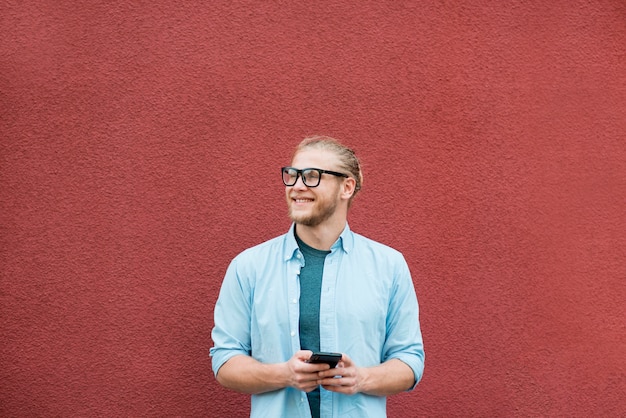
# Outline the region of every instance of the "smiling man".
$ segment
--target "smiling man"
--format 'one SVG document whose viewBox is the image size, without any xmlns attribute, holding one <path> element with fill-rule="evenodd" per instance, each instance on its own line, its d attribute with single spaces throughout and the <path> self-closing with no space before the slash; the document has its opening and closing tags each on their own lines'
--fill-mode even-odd
<svg viewBox="0 0 626 418">
<path fill-rule="evenodd" d="M 251 417 L 386 417 L 386 396 L 413 389 L 421 378 L 424 367 L 424 352 L 418 316 L 418 304 L 407 262 L 398 251 L 352 232 L 347 223 L 348 211 L 362 184 L 362 175 L 359 162 L 353 151 L 330 137 L 317 136 L 304 139 L 296 149 L 290 165 L 281 169 L 289 215 L 293 223 L 288 233 L 244 251 L 233 260 L 227 270 L 215 309 L 215 326 L 212 333 L 214 345 L 211 349 L 213 370 L 220 385 L 237 391 L 252 394 Z M 312 362 L 314 352 L 337 353 L 339 361 Z"/>
</svg>

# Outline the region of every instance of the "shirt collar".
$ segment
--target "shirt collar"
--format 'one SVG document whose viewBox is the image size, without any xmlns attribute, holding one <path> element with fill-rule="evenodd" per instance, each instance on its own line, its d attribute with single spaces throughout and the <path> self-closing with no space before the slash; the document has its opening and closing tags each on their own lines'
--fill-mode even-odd
<svg viewBox="0 0 626 418">
<path fill-rule="evenodd" d="M 295 223 L 292 224 L 288 232 L 285 236 L 283 257 L 285 261 L 295 257 L 299 249 L 294 233 L 295 229 Z M 354 245 L 354 237 L 347 223 L 335 244 L 331 247 L 331 251 L 340 248 L 347 253 L 351 251 Z"/>
</svg>

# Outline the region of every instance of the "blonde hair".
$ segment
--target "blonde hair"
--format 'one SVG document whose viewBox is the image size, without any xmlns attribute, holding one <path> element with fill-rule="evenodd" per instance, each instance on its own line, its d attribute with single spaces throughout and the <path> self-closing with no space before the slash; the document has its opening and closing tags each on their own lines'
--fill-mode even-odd
<svg viewBox="0 0 626 418">
<path fill-rule="evenodd" d="M 296 148 L 293 155 L 294 156 L 299 152 L 311 148 L 325 150 L 335 153 L 339 158 L 341 162 L 342 168 L 346 170 L 351 177 L 355 179 L 356 183 L 355 189 L 350 199 L 349 203 L 351 204 L 357 193 L 362 189 L 363 179 L 360 163 L 353 150 L 342 144 L 337 140 L 328 136 L 316 135 L 304 138 Z"/>
</svg>

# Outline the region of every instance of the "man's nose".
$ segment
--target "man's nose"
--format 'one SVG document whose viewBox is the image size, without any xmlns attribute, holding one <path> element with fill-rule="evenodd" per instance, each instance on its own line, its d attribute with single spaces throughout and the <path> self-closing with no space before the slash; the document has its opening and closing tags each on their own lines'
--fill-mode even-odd
<svg viewBox="0 0 626 418">
<path fill-rule="evenodd" d="M 298 175 L 298 176 L 294 185 L 292 186 L 295 188 L 299 189 L 303 189 L 307 188 L 306 184 L 304 183 L 304 179 L 302 175 Z"/>
</svg>

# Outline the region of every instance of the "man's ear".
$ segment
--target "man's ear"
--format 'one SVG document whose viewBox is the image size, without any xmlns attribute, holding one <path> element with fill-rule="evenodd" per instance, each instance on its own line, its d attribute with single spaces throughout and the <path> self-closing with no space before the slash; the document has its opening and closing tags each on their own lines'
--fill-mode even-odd
<svg viewBox="0 0 626 418">
<path fill-rule="evenodd" d="M 350 177 L 346 179 L 345 179 L 342 185 L 341 196 L 344 199 L 349 200 L 353 195 L 355 191 L 356 185 L 356 181 L 354 178 Z"/>
</svg>

